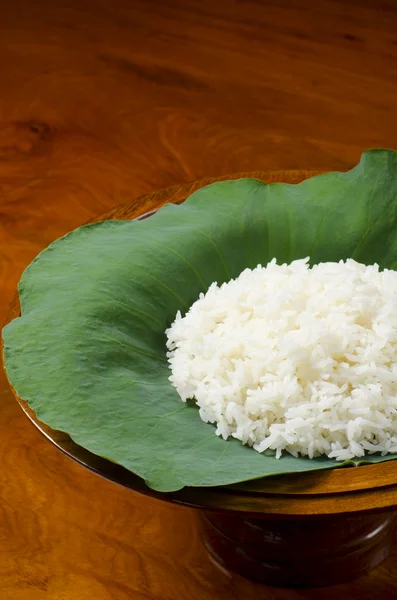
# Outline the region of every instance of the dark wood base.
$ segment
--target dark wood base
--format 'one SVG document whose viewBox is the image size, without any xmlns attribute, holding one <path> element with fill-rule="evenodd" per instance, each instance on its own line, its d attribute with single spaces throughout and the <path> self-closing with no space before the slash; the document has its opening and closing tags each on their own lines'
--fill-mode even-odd
<svg viewBox="0 0 397 600">
<path fill-rule="evenodd" d="M 397 512 L 354 516 L 341 515 L 330 517 L 316 517 L 306 520 L 252 519 L 206 512 L 200 516 L 206 546 L 211 556 L 218 564 L 247 578 L 278 587 L 316 587 L 332 585 L 353 579 L 382 562 L 389 554 L 397 521 Z"/>
</svg>

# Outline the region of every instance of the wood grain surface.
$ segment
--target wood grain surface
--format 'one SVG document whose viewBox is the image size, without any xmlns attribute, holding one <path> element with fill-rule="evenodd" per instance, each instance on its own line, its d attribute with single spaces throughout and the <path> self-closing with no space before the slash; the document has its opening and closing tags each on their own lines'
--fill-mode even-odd
<svg viewBox="0 0 397 600">
<path fill-rule="evenodd" d="M 362 149 L 397 146 L 397 3 L 393 0 L 255 0 L 250 2 L 195 0 L 54 0 L 15 0 L 1 5 L 0 34 L 0 319 L 4 314 L 22 270 L 42 247 L 72 228 L 116 206 L 166 186 L 235 172 L 275 169 L 347 169 L 357 162 Z M 386 562 L 370 574 L 352 583 L 319 591 L 284 590 L 267 588 L 221 571 L 211 563 L 199 539 L 195 512 L 142 497 L 89 473 L 53 448 L 24 417 L 0 374 L 0 598 L 7 600 L 92 600 L 170 600 L 227 598 L 283 600 L 347 598 L 361 600 L 392 598 L 397 595 L 397 548 Z"/>
</svg>

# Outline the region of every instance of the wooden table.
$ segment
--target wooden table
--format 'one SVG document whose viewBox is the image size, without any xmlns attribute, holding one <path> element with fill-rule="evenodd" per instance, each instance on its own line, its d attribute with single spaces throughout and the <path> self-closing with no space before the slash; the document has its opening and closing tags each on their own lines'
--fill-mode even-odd
<svg viewBox="0 0 397 600">
<path fill-rule="evenodd" d="M 295 0 L 235 2 L 201 0 L 112 0 L 37 0 L 16 0 L 1 7 L 0 32 L 0 319 L 4 314 L 22 270 L 35 255 L 54 238 L 118 204 L 169 185 L 239 171 L 300 168 L 347 169 L 357 162 L 362 149 L 377 146 L 397 146 L 397 2 L 369 0 Z M 88 472 L 55 450 L 23 416 L 0 374 L 0 599 L 5 600 L 127 600 L 199 600 L 231 598 L 282 600 L 347 598 L 364 600 L 393 597 L 397 594 L 397 547 L 390 559 L 370 574 L 350 584 L 322 590 L 287 590 L 267 588 L 221 571 L 211 563 L 198 537 L 194 512 L 135 495 Z"/>
</svg>

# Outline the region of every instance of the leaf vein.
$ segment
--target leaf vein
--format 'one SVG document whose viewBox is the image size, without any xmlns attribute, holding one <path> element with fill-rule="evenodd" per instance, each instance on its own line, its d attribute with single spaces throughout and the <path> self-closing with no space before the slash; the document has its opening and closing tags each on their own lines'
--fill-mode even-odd
<svg viewBox="0 0 397 600">
<path fill-rule="evenodd" d="M 130 306 L 112 297 L 105 294 L 101 293 L 101 297 L 98 297 L 99 300 L 102 296 L 117 304 L 125 308 L 129 311 L 134 312 L 138 314 L 140 314 L 144 316 L 158 324 L 161 328 L 164 325 L 154 317 L 151 315 L 134 307 L 135 306 Z"/>
<path fill-rule="evenodd" d="M 135 352 L 163 362 L 168 363 L 168 361 L 160 356 L 149 353 L 146 352 L 140 349 L 135 346 L 125 344 L 115 338 L 114 338 L 107 336 L 101 335 L 101 339 L 106 339 L 110 341 L 114 342 L 123 347 L 133 351 Z"/>
<path fill-rule="evenodd" d="M 198 272 L 188 260 L 176 251 L 173 249 L 165 245 L 159 243 L 152 240 L 152 243 L 162 248 L 167 250 L 173 254 L 177 256 L 190 267 L 190 268 L 195 274 L 200 282 L 203 286 L 205 288 L 207 287 L 204 281 Z"/>
</svg>

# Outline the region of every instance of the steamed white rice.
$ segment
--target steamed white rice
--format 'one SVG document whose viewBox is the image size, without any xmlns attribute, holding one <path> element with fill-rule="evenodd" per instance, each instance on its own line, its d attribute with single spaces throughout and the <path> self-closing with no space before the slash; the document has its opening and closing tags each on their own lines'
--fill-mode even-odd
<svg viewBox="0 0 397 600">
<path fill-rule="evenodd" d="M 266 266 L 243 271 L 238 278 L 220 286 L 215 283 L 192 306 L 184 317 L 178 312 L 175 321 L 167 331 L 168 358 L 172 372 L 170 379 L 183 401 L 194 399 L 199 407 L 201 420 L 216 424 L 216 434 L 226 439 L 231 436 L 261 452 L 274 449 L 278 458 L 284 450 L 295 456 L 302 455 L 313 457 L 324 455 L 340 461 L 381 451 L 382 455 L 397 452 L 397 272 L 386 270 L 380 272 L 377 265 L 366 266 L 351 259 L 337 263 L 321 263 L 310 268 L 307 259 L 277 266 L 275 259 Z"/>
</svg>

